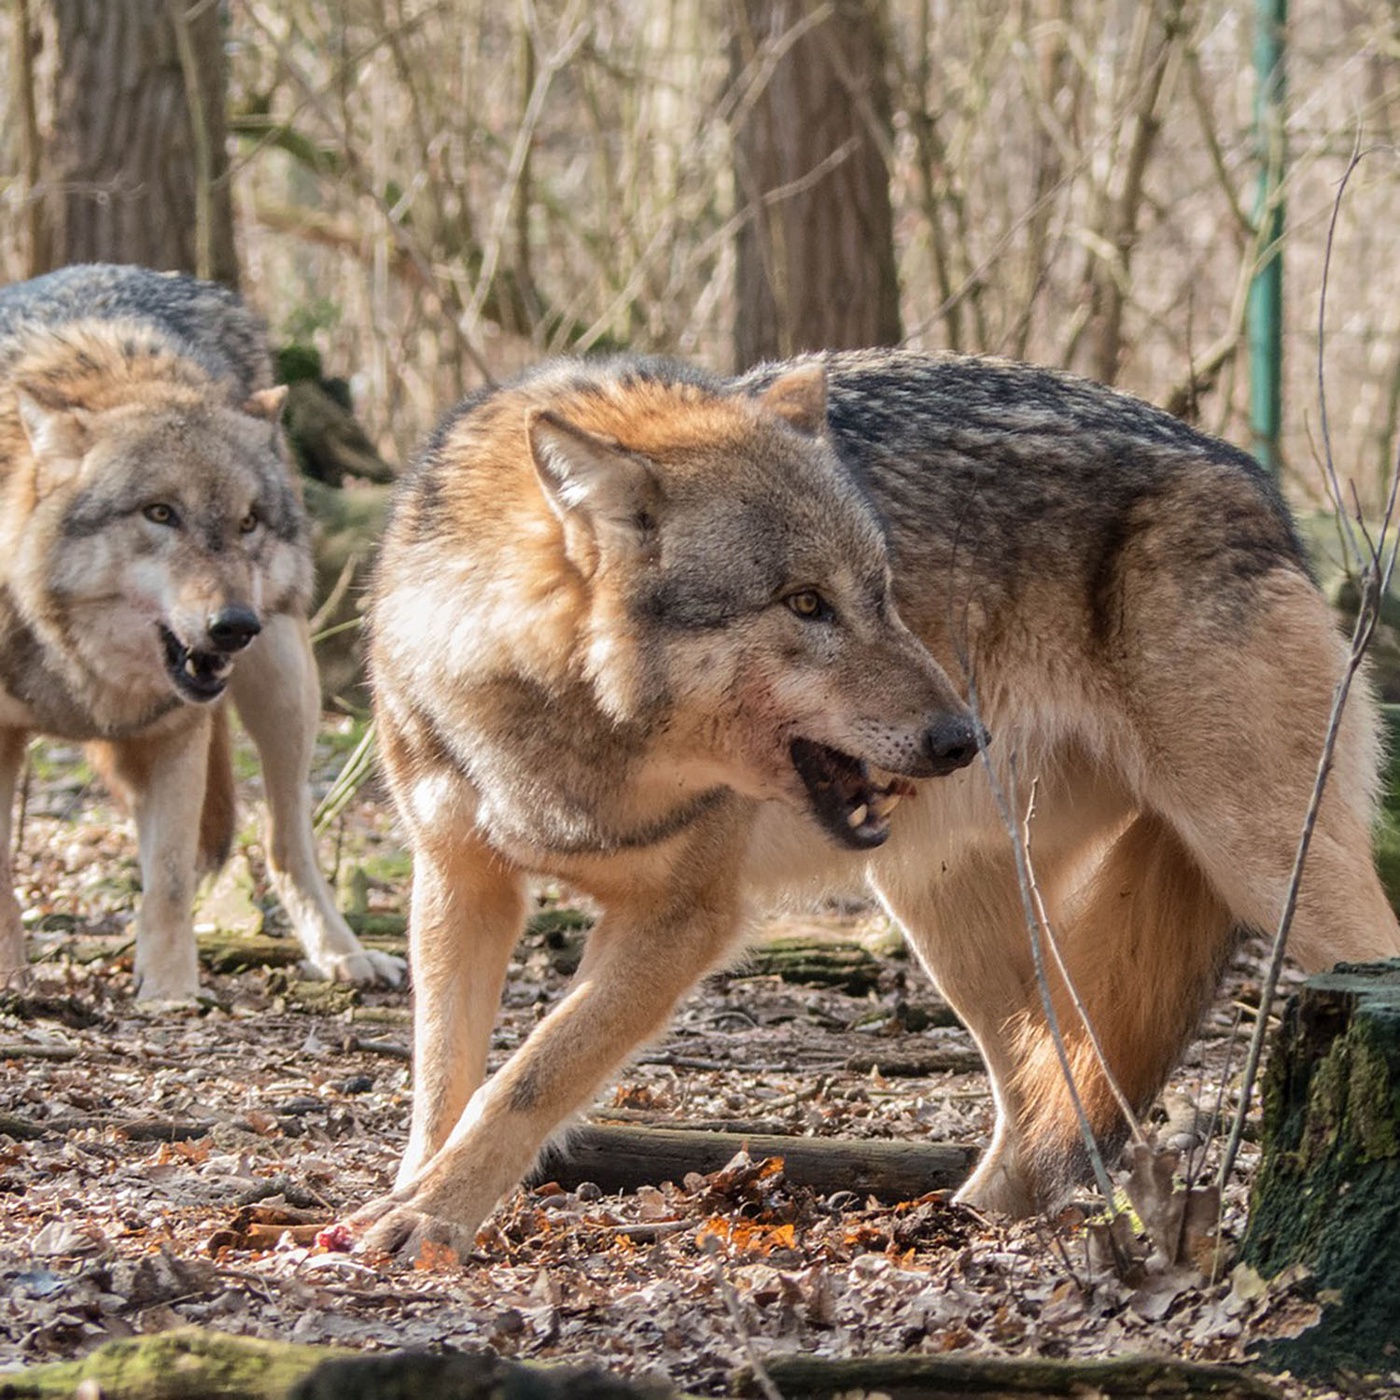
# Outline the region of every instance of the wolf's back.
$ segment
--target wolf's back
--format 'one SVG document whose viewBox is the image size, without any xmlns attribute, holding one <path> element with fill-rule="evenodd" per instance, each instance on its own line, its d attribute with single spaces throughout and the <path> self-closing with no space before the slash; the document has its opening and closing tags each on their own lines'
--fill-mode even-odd
<svg viewBox="0 0 1400 1400">
<path fill-rule="evenodd" d="M 104 264 L 87 264 L 67 267 L 35 279 L 0 289 L 0 373 L 32 332 L 39 329 L 59 330 L 75 322 L 126 320 L 152 325 L 215 379 L 234 379 L 245 394 L 270 386 L 272 380 L 264 324 L 230 290 L 178 273 L 159 273 L 141 267 Z"/>
</svg>

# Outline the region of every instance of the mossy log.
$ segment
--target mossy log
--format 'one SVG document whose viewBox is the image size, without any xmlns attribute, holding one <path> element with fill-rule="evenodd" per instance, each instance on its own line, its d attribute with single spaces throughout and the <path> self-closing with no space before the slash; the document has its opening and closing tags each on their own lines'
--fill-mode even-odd
<svg viewBox="0 0 1400 1400">
<path fill-rule="evenodd" d="M 838 990 L 860 998 L 879 987 L 882 975 L 887 975 L 890 964 L 858 940 L 788 935 L 755 942 L 733 968 L 719 975 L 725 978 L 773 976 L 791 985 L 813 986 Z M 547 923 L 539 916 L 533 921 L 544 934 L 555 970 L 568 976 L 580 963 L 589 922 Z M 957 1025 L 957 1020 L 949 1008 L 926 1019 L 926 1025 Z M 566 911 L 545 911 L 546 917 Z"/>
<path fill-rule="evenodd" d="M 1331 1376 L 1341 1369 L 1390 1372 L 1400 1369 L 1400 1071 L 1400 960 L 1368 966 L 1341 966 L 1333 972 L 1311 978 L 1288 1005 L 1266 1077 L 1263 1096 L 1263 1160 L 1253 1193 L 1243 1258 L 1267 1278 L 1298 1264 L 1308 1271 L 1322 1307 L 1320 1321 L 1295 1338 L 1269 1342 L 1262 1353 L 1267 1360 L 1306 1375 Z"/>
<path fill-rule="evenodd" d="M 299 967 L 306 955 L 295 938 L 235 932 L 216 928 L 202 932 L 196 937 L 201 964 L 213 973 L 228 974 L 263 968 L 288 969 Z M 369 924 L 359 933 L 365 943 L 380 950 L 402 954 L 406 945 L 404 937 Z M 392 923 L 385 923 L 384 929 L 392 929 Z M 360 920 L 351 920 L 352 927 Z"/>
<path fill-rule="evenodd" d="M 51 1364 L 0 1378 L 0 1400 L 69 1400 L 85 1381 L 106 1400 L 398 1400 L 421 1396 L 442 1400 L 657 1400 L 670 1392 L 633 1384 L 600 1371 L 515 1363 L 489 1353 L 433 1353 L 410 1351 L 368 1356 L 341 1349 L 239 1337 L 181 1327 L 168 1332 L 109 1343 L 79 1361 Z"/>
<path fill-rule="evenodd" d="M 951 1144 L 739 1134 L 659 1127 L 592 1123 L 577 1127 L 562 1144 L 547 1150 L 532 1176 L 534 1182 L 554 1181 L 570 1190 L 587 1180 L 607 1191 L 632 1190 L 643 1184 L 682 1183 L 688 1173 L 708 1174 L 720 1170 L 742 1150 L 755 1159 L 782 1157 L 787 1180 L 825 1194 L 844 1189 L 894 1202 L 912 1200 L 933 1190 L 955 1188 L 967 1178 L 975 1155 L 974 1149 Z"/>
<path fill-rule="evenodd" d="M 881 1356 L 836 1360 L 797 1356 L 769 1359 L 765 1368 L 784 1400 L 833 1395 L 880 1394 L 895 1400 L 959 1400 L 973 1396 L 1020 1397 L 1024 1400 L 1054 1397 L 1098 1396 L 1121 1400 L 1159 1400 L 1163 1397 L 1180 1397 L 1184 1400 L 1278 1400 L 1279 1391 L 1244 1370 L 1149 1357 L 1123 1357 L 1087 1362 L 1032 1357 Z M 742 1394 L 761 1394 L 750 1378 L 741 1375 L 733 1388 Z"/>
<path fill-rule="evenodd" d="M 882 973 L 887 973 L 888 965 L 857 941 L 806 937 L 795 935 L 767 939 L 752 946 L 734 971 L 741 976 L 776 976 L 788 984 L 834 988 L 853 996 L 862 996 L 878 988 Z"/>
</svg>

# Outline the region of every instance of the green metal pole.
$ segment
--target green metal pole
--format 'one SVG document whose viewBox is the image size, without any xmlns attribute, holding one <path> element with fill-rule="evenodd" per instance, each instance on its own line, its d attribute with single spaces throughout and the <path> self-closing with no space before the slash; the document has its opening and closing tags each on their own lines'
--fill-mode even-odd
<svg viewBox="0 0 1400 1400">
<path fill-rule="evenodd" d="M 1251 402 L 1252 451 L 1262 465 L 1276 471 L 1281 463 L 1279 445 L 1282 411 L 1282 315 L 1284 206 L 1280 191 L 1284 167 L 1284 65 L 1287 0 L 1257 0 L 1254 58 L 1256 77 L 1255 110 L 1255 139 L 1260 168 L 1255 209 L 1256 227 L 1259 231 L 1260 264 L 1251 283 L 1247 309 Z"/>
</svg>

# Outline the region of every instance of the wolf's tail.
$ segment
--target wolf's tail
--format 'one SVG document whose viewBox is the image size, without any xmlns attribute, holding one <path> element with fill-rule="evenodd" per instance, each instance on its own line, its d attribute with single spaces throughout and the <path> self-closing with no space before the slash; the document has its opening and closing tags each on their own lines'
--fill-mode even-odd
<svg viewBox="0 0 1400 1400">
<path fill-rule="evenodd" d="M 1120 833 L 1086 882 L 1063 906 L 1054 930 L 1075 988 L 1117 1084 L 1137 1112 L 1145 1109 L 1160 1089 L 1197 1026 L 1233 947 L 1233 919 L 1174 830 L 1158 816 L 1142 813 Z M 1042 1013 L 1026 1013 L 1014 1030 L 1022 1045 L 1016 1080 L 1023 1148 L 1035 1178 L 1051 1191 L 1082 1178 L 1087 1159 L 1059 1056 Z M 1108 1149 L 1123 1140 L 1128 1128 L 1080 1017 L 1053 962 L 1049 973 L 1057 1018 L 1075 1086 L 1099 1142 Z"/>
</svg>

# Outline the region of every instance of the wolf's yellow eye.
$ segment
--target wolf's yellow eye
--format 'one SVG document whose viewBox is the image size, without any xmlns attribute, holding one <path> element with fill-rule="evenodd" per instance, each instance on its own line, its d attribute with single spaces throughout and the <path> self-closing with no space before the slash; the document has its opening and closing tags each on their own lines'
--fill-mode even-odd
<svg viewBox="0 0 1400 1400">
<path fill-rule="evenodd" d="M 171 525 L 175 523 L 176 515 L 172 507 L 163 503 L 154 503 L 144 508 L 143 513 L 146 519 L 159 525 Z"/>
<path fill-rule="evenodd" d="M 822 620 L 831 616 L 831 608 L 821 594 L 815 590 L 802 590 L 788 596 L 785 601 L 790 610 L 799 617 L 809 620 Z"/>
<path fill-rule="evenodd" d="M 255 510 L 250 510 L 241 520 L 239 526 L 240 532 L 244 534 L 251 533 L 259 525 L 259 518 Z"/>
</svg>

